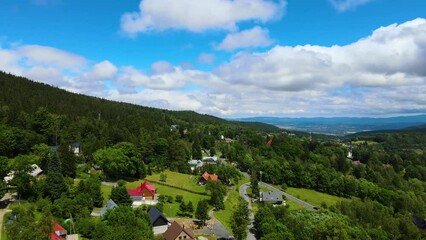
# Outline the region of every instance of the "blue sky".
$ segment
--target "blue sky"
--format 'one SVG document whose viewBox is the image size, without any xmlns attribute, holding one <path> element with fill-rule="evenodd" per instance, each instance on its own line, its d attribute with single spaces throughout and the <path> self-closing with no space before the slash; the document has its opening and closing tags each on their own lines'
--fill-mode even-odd
<svg viewBox="0 0 426 240">
<path fill-rule="evenodd" d="M 148 106 L 179 110 L 191 110 L 223 117 L 266 116 L 371 116 L 375 117 L 426 113 L 426 41 L 426 1 L 418 0 L 187 0 L 105 0 L 101 1 L 59 0 L 0 0 L 0 69 L 79 93 Z"/>
</svg>

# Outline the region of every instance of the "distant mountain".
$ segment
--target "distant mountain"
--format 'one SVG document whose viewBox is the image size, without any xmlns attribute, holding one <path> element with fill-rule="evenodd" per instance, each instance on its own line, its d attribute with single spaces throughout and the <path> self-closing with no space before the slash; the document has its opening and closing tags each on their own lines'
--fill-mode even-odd
<svg viewBox="0 0 426 240">
<path fill-rule="evenodd" d="M 344 117 L 322 118 L 290 118 L 268 117 L 241 118 L 235 120 L 250 122 L 261 122 L 271 124 L 283 128 L 309 132 L 325 134 L 342 135 L 351 134 L 361 132 L 383 130 L 393 130 L 419 126 L 423 124 L 423 128 L 426 128 L 426 115 L 418 115 L 416 116 L 403 116 L 387 118 L 376 118 L 354 117 Z"/>
</svg>

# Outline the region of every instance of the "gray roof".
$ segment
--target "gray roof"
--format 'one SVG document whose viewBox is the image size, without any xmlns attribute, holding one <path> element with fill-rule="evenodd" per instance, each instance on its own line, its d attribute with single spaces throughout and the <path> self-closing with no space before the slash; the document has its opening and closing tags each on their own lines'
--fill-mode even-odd
<svg viewBox="0 0 426 240">
<path fill-rule="evenodd" d="M 152 224 L 160 217 L 164 218 L 167 223 L 168 221 L 168 220 L 157 208 L 153 207 L 148 211 L 148 216 L 149 216 L 151 224 Z"/>
<path fill-rule="evenodd" d="M 281 193 L 276 191 L 271 191 L 273 192 L 260 192 L 260 201 L 263 202 L 273 202 L 271 203 L 278 202 L 282 202 L 283 200 L 282 195 Z"/>
<path fill-rule="evenodd" d="M 109 209 L 113 209 L 118 207 L 116 203 L 111 199 L 110 198 L 107 202 L 105 207 L 103 207 L 100 213 L 100 217 L 104 217 L 103 216 L 107 211 Z"/>
</svg>

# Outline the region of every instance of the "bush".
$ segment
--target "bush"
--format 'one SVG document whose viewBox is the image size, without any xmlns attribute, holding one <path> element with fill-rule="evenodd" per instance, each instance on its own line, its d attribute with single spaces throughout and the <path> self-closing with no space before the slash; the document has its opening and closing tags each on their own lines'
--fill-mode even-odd
<svg viewBox="0 0 426 240">
<path fill-rule="evenodd" d="M 177 202 L 182 202 L 183 200 L 183 196 L 181 195 L 176 195 L 175 200 Z"/>
</svg>

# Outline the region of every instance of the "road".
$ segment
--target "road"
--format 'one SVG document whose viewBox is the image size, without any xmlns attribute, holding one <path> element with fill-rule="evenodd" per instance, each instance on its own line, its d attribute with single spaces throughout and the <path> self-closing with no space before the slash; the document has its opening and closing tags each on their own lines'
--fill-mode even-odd
<svg viewBox="0 0 426 240">
<path fill-rule="evenodd" d="M 252 211 L 251 200 L 247 193 L 247 189 L 250 185 L 249 183 L 245 183 L 240 186 L 239 191 L 240 196 L 244 198 L 248 203 L 249 214 L 249 218 L 250 222 L 247 229 L 247 240 L 256 240 L 256 238 L 254 234 L 249 230 L 253 228 L 254 216 L 254 215 Z"/>
</svg>

